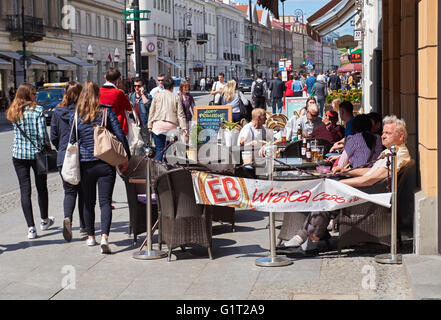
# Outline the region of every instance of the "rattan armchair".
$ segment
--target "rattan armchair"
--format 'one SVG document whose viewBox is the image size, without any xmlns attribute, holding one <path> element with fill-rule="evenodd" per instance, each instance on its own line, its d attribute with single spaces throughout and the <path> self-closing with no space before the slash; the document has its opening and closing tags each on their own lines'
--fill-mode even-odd
<svg viewBox="0 0 441 320">
<path fill-rule="evenodd" d="M 160 249 L 163 242 L 168 246 L 168 261 L 170 261 L 172 250 L 180 246 L 191 244 L 199 245 L 208 249 L 209 258 L 212 259 L 211 247 L 212 245 L 212 210 L 210 207 L 196 204 L 190 171 L 184 169 L 174 169 L 164 173 L 157 178 L 155 184 L 155 189 L 160 213 L 159 236 Z"/>
</svg>

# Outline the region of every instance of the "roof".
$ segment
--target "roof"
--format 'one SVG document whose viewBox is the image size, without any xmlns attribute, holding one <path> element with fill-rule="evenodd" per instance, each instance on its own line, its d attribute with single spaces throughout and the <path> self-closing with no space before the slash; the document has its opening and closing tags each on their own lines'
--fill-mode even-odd
<svg viewBox="0 0 441 320">
<path fill-rule="evenodd" d="M 234 7 L 238 9 L 242 12 L 246 14 L 250 13 L 248 11 L 248 5 L 234 5 Z"/>
</svg>

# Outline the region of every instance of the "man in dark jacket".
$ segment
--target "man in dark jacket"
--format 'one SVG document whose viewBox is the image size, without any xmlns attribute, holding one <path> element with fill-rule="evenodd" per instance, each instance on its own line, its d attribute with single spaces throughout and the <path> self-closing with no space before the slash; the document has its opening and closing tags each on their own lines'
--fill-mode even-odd
<svg viewBox="0 0 441 320">
<path fill-rule="evenodd" d="M 341 82 L 340 77 L 335 73 L 337 72 L 333 71 L 331 76 L 329 78 L 328 83 L 329 81 L 329 86 L 331 90 L 337 90 L 341 89 Z"/>
<path fill-rule="evenodd" d="M 285 85 L 279 77 L 277 70 L 273 75 L 273 79 L 270 81 L 269 85 L 269 89 L 271 92 L 271 94 L 273 113 L 279 112 L 277 113 L 282 113 L 282 107 L 283 103 L 282 102 L 283 95 L 286 89 Z"/>
</svg>

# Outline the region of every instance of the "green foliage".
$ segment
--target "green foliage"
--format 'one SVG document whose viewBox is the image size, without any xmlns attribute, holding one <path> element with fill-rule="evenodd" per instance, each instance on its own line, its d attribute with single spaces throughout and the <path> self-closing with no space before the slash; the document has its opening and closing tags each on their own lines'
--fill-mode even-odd
<svg viewBox="0 0 441 320">
<path fill-rule="evenodd" d="M 199 139 L 199 134 L 203 129 L 203 127 L 197 124 L 194 124 L 191 128 L 190 134 L 189 137 L 189 144 L 195 146 L 203 143 L 204 139 Z"/>
</svg>

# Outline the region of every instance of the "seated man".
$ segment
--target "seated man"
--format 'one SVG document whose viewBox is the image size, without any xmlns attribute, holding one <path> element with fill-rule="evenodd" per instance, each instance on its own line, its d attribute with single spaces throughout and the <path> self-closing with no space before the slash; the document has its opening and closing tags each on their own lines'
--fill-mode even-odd
<svg viewBox="0 0 441 320">
<path fill-rule="evenodd" d="M 238 145 L 247 146 L 255 146 L 262 143 L 262 141 L 272 141 L 273 135 L 272 130 L 265 128 L 264 125 L 266 121 L 266 113 L 264 109 L 260 108 L 255 108 L 252 112 L 252 118 L 251 122 L 245 125 L 240 132 L 238 139 Z"/>
<path fill-rule="evenodd" d="M 339 112 L 341 120 L 344 121 L 345 125 L 345 136 L 341 140 L 336 142 L 333 146 L 330 151 L 331 153 L 336 151 L 336 150 L 344 148 L 345 142 L 346 137 L 353 135 L 352 122 L 354 118 L 353 113 L 353 107 L 352 103 L 348 101 L 343 101 L 339 106 Z"/>
<path fill-rule="evenodd" d="M 309 138 L 314 130 L 319 127 L 323 125 L 322 118 L 318 115 L 319 113 L 319 109 L 316 103 L 308 105 L 306 115 L 304 115 L 299 118 L 298 119 L 294 128 L 296 128 L 300 125 L 304 137 Z"/>
<path fill-rule="evenodd" d="M 386 155 L 391 154 L 390 147 L 394 144 L 397 148 L 397 169 L 398 171 L 411 160 L 408 150 L 405 144 L 407 136 L 406 124 L 403 120 L 399 119 L 395 116 L 386 116 L 383 121 L 383 126 L 382 143 L 386 148 L 377 159 L 372 168 L 361 168 L 343 171 L 347 175 L 354 176 L 351 178 L 340 180 L 340 182 L 353 187 L 364 187 L 371 186 L 387 177 L 391 173 L 388 167 Z M 325 211 L 321 212 L 311 212 L 306 219 L 302 229 L 298 231 L 296 235 L 288 241 L 278 248 L 297 247 L 303 244 L 308 238 L 315 242 L 330 236 L 326 229 L 330 220 L 336 216 L 337 212 L 330 212 Z"/>
</svg>

